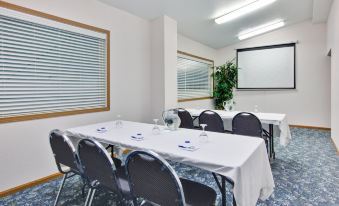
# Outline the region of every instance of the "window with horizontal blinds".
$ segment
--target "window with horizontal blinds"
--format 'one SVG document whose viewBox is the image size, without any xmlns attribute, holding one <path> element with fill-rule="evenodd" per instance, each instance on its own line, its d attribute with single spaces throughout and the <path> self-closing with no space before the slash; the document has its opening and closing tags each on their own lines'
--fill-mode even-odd
<svg viewBox="0 0 339 206">
<path fill-rule="evenodd" d="M 108 78 L 107 55 L 107 35 L 100 34 L 96 35 L 94 31 L 85 32 L 82 29 L 66 25 L 37 20 L 31 21 L 22 18 L 22 14 L 18 14 L 10 12 L 6 16 L 6 12 L 0 12 L 0 121 L 5 123 L 7 119 L 19 117 L 23 120 L 26 115 L 32 119 L 34 115 L 49 114 L 67 114 L 67 112 L 81 111 L 82 114 L 87 111 L 106 110 L 109 108 L 107 85 Z"/>
<path fill-rule="evenodd" d="M 177 77 L 178 99 L 180 101 L 187 100 L 191 100 L 203 98 L 208 98 L 212 96 L 213 82 L 211 76 L 213 69 L 213 62 L 209 62 L 205 61 L 186 55 L 178 55 L 177 60 Z"/>
</svg>

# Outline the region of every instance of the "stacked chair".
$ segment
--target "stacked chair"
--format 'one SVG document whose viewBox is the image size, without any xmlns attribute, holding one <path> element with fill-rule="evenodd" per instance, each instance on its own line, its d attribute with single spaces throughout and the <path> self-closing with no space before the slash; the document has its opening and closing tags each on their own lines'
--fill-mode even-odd
<svg viewBox="0 0 339 206">
<path fill-rule="evenodd" d="M 209 110 L 204 110 L 199 116 L 199 124 L 205 124 L 207 125 L 205 129 L 206 131 L 210 131 L 215 132 L 225 133 L 224 124 L 222 118 L 216 112 Z"/>
<path fill-rule="evenodd" d="M 196 128 L 194 126 L 194 120 L 191 115 L 188 111 L 182 108 L 178 108 L 177 111 L 178 109 L 178 115 L 181 121 L 181 122 L 179 127 L 181 128 L 192 129 Z"/>
<path fill-rule="evenodd" d="M 62 190 L 66 179 L 78 174 L 89 189 L 87 195 L 84 205 L 89 206 L 92 204 L 96 191 L 100 190 L 104 190 L 115 193 L 121 198 L 125 205 L 133 204 L 138 206 L 139 198 L 143 200 L 141 204 L 147 203 L 165 206 L 183 206 L 190 205 L 192 206 L 215 205 L 216 197 L 216 192 L 211 188 L 207 186 L 187 179 L 179 178 L 171 166 L 167 162 L 154 152 L 148 151 L 133 151 L 127 158 L 125 166 L 116 166 L 112 158 L 104 147 L 98 142 L 92 138 L 82 137 L 77 146 L 76 150 L 69 137 L 74 134 L 65 133 L 59 130 L 53 130 L 50 134 L 50 143 L 57 167 L 60 172 L 64 174 L 54 205 L 57 205 Z"/>
<path fill-rule="evenodd" d="M 113 160 L 104 147 L 94 139 L 81 139 L 78 143 L 78 149 L 76 150 L 69 137 L 70 134 L 63 133 L 59 130 L 53 130 L 50 134 L 50 143 L 55 160 L 58 169 L 64 176 L 54 204 L 57 205 L 62 190 L 64 186 L 65 180 L 75 175 L 79 175 L 83 181 L 89 188 L 88 194 L 84 206 L 91 205 L 96 191 L 99 190 L 106 190 L 117 193 L 122 198 L 129 199 L 130 191 L 124 166 L 116 167 Z M 83 194 L 84 192 L 84 186 L 83 188 Z"/>
<path fill-rule="evenodd" d="M 232 121 L 232 132 L 233 134 L 249 136 L 261 138 L 263 138 L 265 142 L 267 151 L 268 151 L 268 138 L 265 134 L 263 136 L 264 132 L 261 121 L 254 114 L 245 112 L 241 112 L 243 113 L 239 113 L 235 116 L 234 117 Z"/>
<path fill-rule="evenodd" d="M 64 175 L 56 198 L 53 206 L 57 205 L 61 192 L 67 179 L 76 175 L 83 177 L 80 165 L 80 160 L 77 153 L 75 148 L 69 137 L 65 135 L 62 131 L 58 130 L 55 130 L 51 131 L 49 136 L 51 148 L 56 162 L 57 167 L 60 173 Z M 84 193 L 84 186 L 83 188 L 83 195 Z"/>
<path fill-rule="evenodd" d="M 190 205 L 195 206 L 202 205 L 200 206 L 215 205 L 216 193 L 213 189 L 207 186 L 187 179 L 179 178 L 168 162 L 155 153 L 150 151 L 134 151 L 127 157 L 126 166 L 131 192 L 133 197 L 133 201 L 137 206 L 137 198 L 142 198 L 153 205 L 170 206 L 181 206 Z"/>
</svg>

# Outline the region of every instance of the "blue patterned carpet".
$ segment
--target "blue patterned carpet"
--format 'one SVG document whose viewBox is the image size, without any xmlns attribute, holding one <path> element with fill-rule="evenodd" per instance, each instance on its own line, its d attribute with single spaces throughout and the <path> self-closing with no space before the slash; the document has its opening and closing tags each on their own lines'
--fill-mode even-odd
<svg viewBox="0 0 339 206">
<path fill-rule="evenodd" d="M 306 205 L 333 206 L 339 206 L 339 156 L 336 155 L 335 149 L 330 139 L 330 133 L 325 131 L 312 130 L 308 129 L 292 129 L 293 140 L 285 149 L 276 143 L 276 161 L 271 165 L 276 186 L 274 193 L 269 199 L 263 202 L 258 202 L 259 206 L 278 205 L 308 206 Z M 0 205 L 27 205 L 42 206 L 52 205 L 58 189 L 61 179 L 57 179 L 46 183 L 0 199 Z M 61 196 L 60 205 L 83 205 L 84 199 L 81 194 L 81 190 L 82 184 L 76 176 L 66 182 L 65 188 Z M 192 179 L 209 185 L 218 191 L 212 175 L 208 172 L 176 163 L 171 163 L 180 176 Z M 123 205 L 122 201 L 118 199 L 116 195 L 99 191 L 92 205 Z M 227 205 L 232 205 L 231 200 L 230 185 L 228 185 Z M 218 198 L 218 205 L 220 205 L 220 195 Z"/>
</svg>

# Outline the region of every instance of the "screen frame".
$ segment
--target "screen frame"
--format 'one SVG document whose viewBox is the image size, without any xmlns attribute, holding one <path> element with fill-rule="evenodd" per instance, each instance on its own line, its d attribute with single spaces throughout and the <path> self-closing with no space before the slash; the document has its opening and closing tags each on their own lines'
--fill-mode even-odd
<svg viewBox="0 0 339 206">
<path fill-rule="evenodd" d="M 294 72 L 293 70 L 294 78 L 293 83 L 294 83 L 292 87 L 269 87 L 263 88 L 265 87 L 256 88 L 252 87 L 254 88 L 239 87 L 238 80 L 237 83 L 236 89 L 239 90 L 295 90 L 296 88 L 296 43 L 289 43 L 285 44 L 281 44 L 265 46 L 255 47 L 248 48 L 236 49 L 236 64 L 238 68 L 238 58 L 239 52 L 253 51 L 257 50 L 261 50 L 272 49 L 289 47 L 293 47 L 294 56 L 293 54 L 294 60 Z M 238 72 L 237 77 L 239 77 L 239 73 Z"/>
</svg>

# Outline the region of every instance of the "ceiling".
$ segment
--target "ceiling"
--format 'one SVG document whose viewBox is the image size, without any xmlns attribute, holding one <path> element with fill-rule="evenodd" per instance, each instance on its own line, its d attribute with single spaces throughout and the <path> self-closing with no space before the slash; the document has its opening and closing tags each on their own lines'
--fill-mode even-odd
<svg viewBox="0 0 339 206">
<path fill-rule="evenodd" d="M 148 20 L 152 20 L 163 15 L 166 15 L 176 20 L 178 24 L 178 32 L 187 37 L 214 48 L 221 48 L 235 43 L 239 41 L 237 37 L 238 33 L 242 31 L 271 21 L 278 18 L 286 19 L 286 26 L 310 19 L 312 19 L 314 13 L 320 13 L 324 16 L 323 12 L 314 12 L 313 4 L 313 0 L 278 0 L 272 4 L 239 18 L 235 19 L 230 22 L 219 25 L 214 22 L 214 18 L 218 17 L 228 12 L 230 8 L 243 4 L 247 0 L 99 0 L 107 4 L 126 11 Z"/>
</svg>

